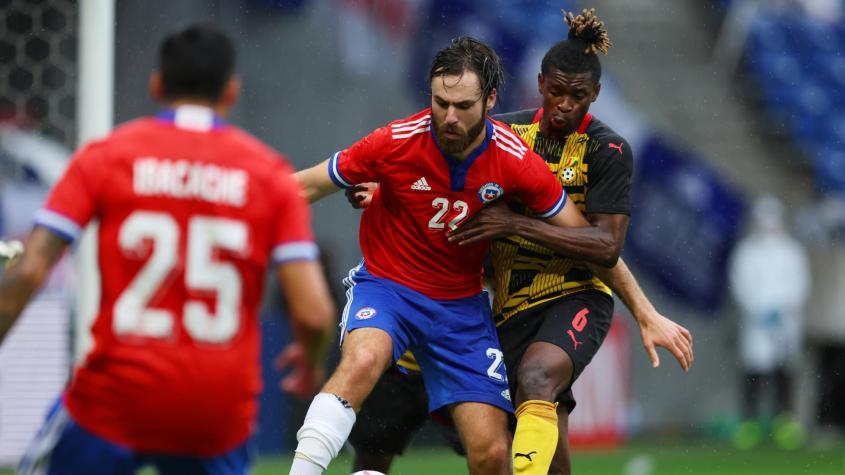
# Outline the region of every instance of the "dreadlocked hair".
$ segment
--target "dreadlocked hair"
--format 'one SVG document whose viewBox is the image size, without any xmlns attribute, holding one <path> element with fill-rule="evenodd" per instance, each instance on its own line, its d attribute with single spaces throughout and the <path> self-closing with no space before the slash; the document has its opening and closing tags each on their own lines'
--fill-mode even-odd
<svg viewBox="0 0 845 475">
<path fill-rule="evenodd" d="M 595 16 L 595 9 L 585 9 L 576 18 L 572 12 L 563 12 L 565 21 L 569 28 L 568 39 L 584 41 L 587 45 L 585 50 L 585 54 L 596 54 L 600 52 L 606 55 L 609 49 L 613 44 L 609 39 L 607 31 L 604 26 L 604 23 Z"/>
<path fill-rule="evenodd" d="M 569 29 L 567 39 L 560 41 L 551 47 L 542 60 L 541 69 L 542 74 L 546 75 L 555 70 L 570 74 L 585 73 L 590 72 L 597 83 L 601 76 L 601 67 L 597 53 L 606 54 L 613 45 L 609 38 L 604 24 L 595 14 L 595 9 L 585 9 L 577 17 L 571 12 L 564 11 L 564 20 Z"/>
<path fill-rule="evenodd" d="M 487 98 L 493 89 L 501 90 L 505 81 L 505 75 L 503 66 L 498 56 L 493 49 L 481 41 L 468 36 L 462 36 L 452 40 L 449 46 L 439 51 L 435 56 L 430 70 L 429 81 L 438 76 L 460 76 L 466 71 L 472 71 L 478 76 L 483 98 Z"/>
</svg>

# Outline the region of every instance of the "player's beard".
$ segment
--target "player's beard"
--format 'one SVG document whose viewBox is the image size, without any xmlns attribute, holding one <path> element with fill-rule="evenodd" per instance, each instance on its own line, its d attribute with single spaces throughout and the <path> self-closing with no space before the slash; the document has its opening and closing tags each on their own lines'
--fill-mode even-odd
<svg viewBox="0 0 845 475">
<path fill-rule="evenodd" d="M 468 132 L 463 130 L 460 126 L 450 126 L 446 124 L 436 124 L 437 128 L 437 140 L 440 147 L 444 152 L 450 155 L 460 154 L 466 150 L 469 145 L 473 142 L 484 129 L 486 121 L 486 108 L 484 108 L 478 122 L 469 128 Z M 444 132 L 451 132 L 459 135 L 459 137 L 454 139 L 446 137 Z"/>
</svg>

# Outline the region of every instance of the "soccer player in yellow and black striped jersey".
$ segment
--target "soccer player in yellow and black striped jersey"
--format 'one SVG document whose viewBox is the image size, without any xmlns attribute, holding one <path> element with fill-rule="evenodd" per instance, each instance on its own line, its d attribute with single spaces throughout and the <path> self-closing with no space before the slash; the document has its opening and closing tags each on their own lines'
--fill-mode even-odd
<svg viewBox="0 0 845 475">
<path fill-rule="evenodd" d="M 543 99 L 542 108 L 493 116 L 509 125 L 533 150 L 545 158 L 551 171 L 559 178 L 569 197 L 586 215 L 592 226 L 581 228 L 556 228 L 530 216 L 518 203 L 489 205 L 450 237 L 455 243 L 493 240 L 492 257 L 496 292 L 493 306 L 518 419 L 512 449 L 515 474 L 570 474 L 567 434 L 568 414 L 576 405 L 569 388 L 590 361 L 607 334 L 614 309 L 610 290 L 595 272 L 613 286 L 638 321 L 644 345 L 656 367 L 656 345 L 669 349 L 686 370 L 692 362 L 692 340 L 688 331 L 655 311 L 625 268 L 626 280 L 620 280 L 601 267 L 625 266 L 619 258 L 627 229 L 633 157 L 629 143 L 589 113 L 589 106 L 599 95 L 601 70 L 597 54 L 611 47 L 604 25 L 589 10 L 578 16 L 567 14 L 569 38 L 554 45 L 544 57 L 537 83 Z M 387 374 L 377 386 L 359 415 L 359 421 L 350 439 L 359 452 L 355 468 L 387 470 L 392 454 L 400 453 L 414 430 L 425 418 L 424 406 L 396 403 L 414 392 L 413 378 Z M 389 438 L 380 427 L 392 427 Z"/>
<path fill-rule="evenodd" d="M 538 84 L 544 107 L 501 115 L 496 118 L 510 125 L 534 151 L 544 157 L 551 171 L 558 177 L 570 197 L 587 217 L 592 226 L 580 229 L 570 228 L 559 234 L 549 229 L 546 223 L 533 218 L 518 204 L 493 206 L 462 228 L 453 239 L 465 243 L 494 238 L 492 251 L 496 288 L 494 308 L 511 388 L 515 387 L 516 427 L 512 449 L 515 474 L 569 473 L 568 449 L 565 436 L 568 414 L 576 405 L 569 389 L 602 344 L 612 321 L 613 305 L 610 289 L 594 272 L 610 277 L 599 266 L 613 266 L 619 258 L 628 226 L 630 212 L 629 201 L 633 163 L 632 151 L 625 139 L 587 112 L 600 93 L 601 68 L 597 53 L 606 53 L 611 45 L 602 22 L 586 9 L 580 16 L 566 15 L 569 37 L 553 46 L 543 58 Z M 686 330 L 655 312 L 634 312 L 653 361 L 656 357 L 652 343 L 671 348 L 685 370 L 691 362 L 691 337 Z M 608 280 L 617 290 L 621 283 Z M 625 300 L 634 311 L 636 303 Z M 688 350 L 673 347 L 690 345 Z M 632 278 L 625 285 L 636 285 Z"/>
</svg>

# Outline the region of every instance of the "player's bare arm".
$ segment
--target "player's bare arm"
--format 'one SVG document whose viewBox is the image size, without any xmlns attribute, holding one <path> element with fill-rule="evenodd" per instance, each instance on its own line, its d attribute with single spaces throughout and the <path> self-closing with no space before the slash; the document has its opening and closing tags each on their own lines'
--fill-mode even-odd
<svg viewBox="0 0 845 475">
<path fill-rule="evenodd" d="M 660 346 L 670 351 L 685 371 L 689 369 L 693 359 L 691 334 L 686 329 L 658 313 L 645 295 L 627 266 L 617 254 L 612 267 L 604 266 L 582 259 L 587 264 L 591 271 L 615 292 L 632 313 L 639 326 L 644 346 L 655 368 L 660 364 L 655 346 Z M 585 218 L 573 204 L 569 209 L 565 208 L 560 214 L 547 221 L 557 226 L 571 226 L 575 229 L 583 229 L 588 219 L 610 227 L 624 225 L 618 232 L 622 234 L 620 243 L 624 241 L 624 237 L 627 227 L 627 216 L 623 219 L 609 219 L 607 214 L 597 220 L 594 214 Z M 544 224 L 539 220 L 533 219 L 536 224 Z"/>
<path fill-rule="evenodd" d="M 277 274 L 289 310 L 295 338 L 295 342 L 288 346 L 275 362 L 277 369 L 293 368 L 292 373 L 281 382 L 282 389 L 298 397 L 306 398 L 314 395 L 325 377 L 323 367 L 324 357 L 332 339 L 336 310 L 320 265 L 318 261 L 294 261 L 278 265 Z"/>
<path fill-rule="evenodd" d="M 32 296 L 41 286 L 46 279 L 52 266 L 58 261 L 67 245 L 66 241 L 45 228 L 36 227 L 32 232 L 26 242 L 23 255 L 13 262 L 0 277 L 0 344 L 3 339 L 27 304 Z"/>
<path fill-rule="evenodd" d="M 693 362 L 692 337 L 688 330 L 657 312 L 640 288 L 631 272 L 619 257 L 627 229 L 628 219 L 627 215 L 591 214 L 586 218 L 569 202 L 561 213 L 547 221 L 538 220 L 512 211 L 503 203 L 495 203 L 483 210 L 451 236 L 450 240 L 466 243 L 484 239 L 494 239 L 511 235 L 518 235 L 553 250 L 562 255 L 584 261 L 596 275 L 616 293 L 629 309 L 639 325 L 643 344 L 654 367 L 660 366 L 656 349 L 657 345 L 671 352 L 686 372 Z M 590 246 L 584 245 L 589 238 Z M 461 241 L 460 236 L 469 237 Z"/>
<path fill-rule="evenodd" d="M 325 160 L 319 164 L 307 169 L 295 173 L 294 176 L 299 182 L 303 190 L 304 195 L 308 202 L 312 203 L 327 196 L 336 192 L 340 189 L 334 183 L 327 172 L 329 164 L 329 160 Z"/>
<path fill-rule="evenodd" d="M 618 264 L 611 269 L 594 266 L 590 266 L 591 271 L 613 290 L 631 312 L 633 317 L 639 326 L 642 342 L 654 368 L 659 367 L 660 361 L 655 347 L 662 347 L 668 350 L 676 359 L 684 371 L 688 371 L 693 361 L 693 341 L 691 333 L 685 328 L 659 313 L 646 296 L 623 260 L 619 259 Z"/>
<path fill-rule="evenodd" d="M 535 219 L 510 210 L 504 202 L 498 202 L 488 206 L 450 235 L 449 240 L 464 246 L 479 241 L 497 239 L 513 235 L 517 235 L 548 248 L 563 256 L 574 258 L 602 266 L 611 267 L 615 264 L 619 257 L 626 233 L 628 217 L 623 215 L 603 215 L 611 217 L 588 221 L 569 199 L 562 212 L 547 221 Z"/>
</svg>

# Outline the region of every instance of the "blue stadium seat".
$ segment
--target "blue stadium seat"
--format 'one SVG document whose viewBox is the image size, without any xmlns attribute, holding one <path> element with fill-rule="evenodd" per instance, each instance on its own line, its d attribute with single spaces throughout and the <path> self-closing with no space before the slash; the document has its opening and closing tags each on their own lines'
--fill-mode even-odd
<svg viewBox="0 0 845 475">
<path fill-rule="evenodd" d="M 829 140 L 832 145 L 841 149 L 845 149 L 845 112 L 839 112 L 836 114 L 832 114 L 826 122 L 826 129 L 829 136 Z"/>
<path fill-rule="evenodd" d="M 829 93 L 823 84 L 812 81 L 806 81 L 796 88 L 792 88 L 791 94 L 786 98 L 784 105 L 789 112 L 791 127 L 797 141 L 802 144 L 812 144 L 824 141 L 829 133 L 823 125 L 836 110 Z"/>
<path fill-rule="evenodd" d="M 840 37 L 837 27 L 830 23 L 823 23 L 807 18 L 801 18 L 793 21 L 790 31 L 793 36 L 796 43 L 805 52 L 817 51 L 835 53 L 840 50 Z"/>
<path fill-rule="evenodd" d="M 774 81 L 779 85 L 787 85 L 794 86 L 800 83 L 805 74 L 805 70 L 802 64 L 795 55 L 782 51 L 761 50 L 753 54 L 750 60 L 751 66 L 754 68 L 761 80 L 767 80 Z"/>
<path fill-rule="evenodd" d="M 815 173 L 816 181 L 821 191 L 825 192 L 836 191 L 841 193 L 845 191 L 845 149 L 842 147 L 822 147 L 817 150 L 814 156 Z"/>
<path fill-rule="evenodd" d="M 755 50 L 785 51 L 794 49 L 796 45 L 792 37 L 789 33 L 788 23 L 785 19 L 778 16 L 770 15 L 762 15 L 756 19 L 750 30 L 749 35 L 750 46 Z"/>
<path fill-rule="evenodd" d="M 828 82 L 831 92 L 835 99 L 841 99 L 845 100 L 845 40 L 841 46 L 843 54 L 834 54 L 823 52 L 814 54 L 811 58 L 811 68 L 818 72 L 819 77 Z"/>
</svg>

